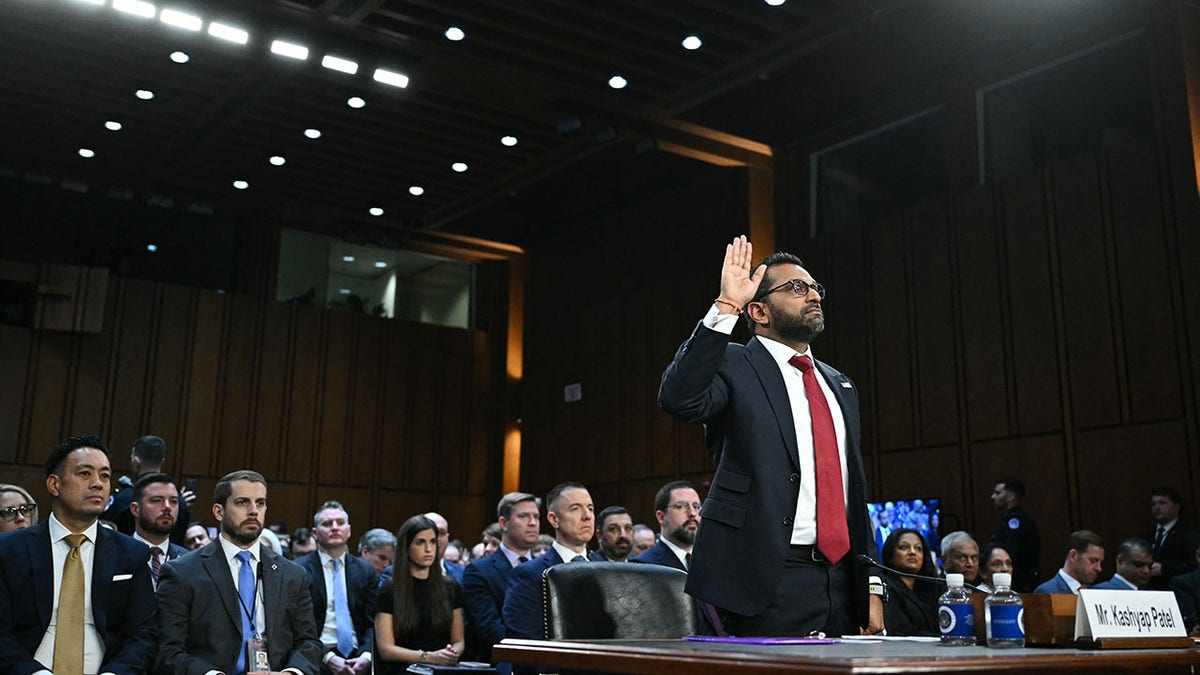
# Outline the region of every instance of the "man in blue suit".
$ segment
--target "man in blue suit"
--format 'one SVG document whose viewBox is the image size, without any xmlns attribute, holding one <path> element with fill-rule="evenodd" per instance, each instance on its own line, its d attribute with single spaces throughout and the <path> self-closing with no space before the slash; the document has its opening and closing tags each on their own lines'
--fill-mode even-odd
<svg viewBox="0 0 1200 675">
<path fill-rule="evenodd" d="M 632 558 L 631 562 L 665 565 L 686 572 L 699 526 L 701 505 L 698 493 L 689 481 L 680 480 L 670 482 L 661 487 L 655 498 L 655 515 L 660 525 L 661 536 L 655 545 L 643 553 Z"/>
<path fill-rule="evenodd" d="M 468 643 L 475 651 L 473 657 L 477 660 L 491 661 L 491 647 L 508 635 L 502 615 L 507 585 L 513 568 L 532 559 L 529 551 L 536 542 L 540 529 L 539 500 L 532 493 L 512 492 L 503 496 L 497 506 L 497 521 L 501 529 L 501 540 L 498 550 L 468 565 L 463 576 L 463 594 L 468 616 L 473 627 L 472 639 Z"/>
<path fill-rule="evenodd" d="M 861 559 L 876 552 L 867 512 L 857 391 L 850 378 L 814 358 L 809 344 L 825 329 L 822 303 L 825 292 L 795 255 L 776 252 L 754 267 L 751 246 L 743 235 L 726 247 L 718 297 L 664 372 L 658 396 L 659 406 L 683 422 L 704 424 L 706 440 L 717 467 L 703 510 L 686 588 L 690 594 L 723 610 L 725 627 L 734 635 L 802 635 L 816 630 L 835 635 L 883 630 L 883 604 L 870 577 L 880 573 Z M 743 315 L 753 336 L 745 345 L 730 342 L 738 317 Z"/>
<path fill-rule="evenodd" d="M 1130 538 L 1125 540 L 1120 544 L 1116 558 L 1116 574 L 1108 580 L 1094 585 L 1090 588 L 1104 590 L 1144 590 L 1149 586 L 1152 576 L 1153 555 L 1151 544 L 1139 538 Z"/>
<path fill-rule="evenodd" d="M 1070 534 L 1068 540 L 1068 550 L 1063 566 L 1057 574 L 1036 588 L 1034 593 L 1067 594 L 1077 594 L 1080 588 L 1088 588 L 1095 582 L 1101 570 L 1104 556 L 1104 547 L 1102 537 L 1089 530 L 1080 530 Z"/>
<path fill-rule="evenodd" d="M 170 475 L 160 472 L 142 475 L 132 489 L 132 501 L 129 507 L 134 521 L 134 539 L 146 545 L 150 553 L 149 566 L 153 583 L 156 590 L 162 565 L 187 553 L 187 549 L 171 542 L 169 538 L 175 525 L 179 512 L 180 502 L 177 489 Z"/>
<path fill-rule="evenodd" d="M 98 526 L 98 519 L 108 503 L 111 486 L 111 469 L 107 450 L 98 437 L 87 435 L 70 438 L 53 450 L 46 463 L 46 487 L 53 499 L 50 517 L 38 525 L 0 536 L 0 675 L 26 675 L 46 670 L 61 675 L 104 672 L 116 675 L 140 675 L 150 667 L 155 650 L 156 611 L 146 546 L 128 537 Z M 90 607 L 84 604 L 83 589 L 90 587 Z"/>
<path fill-rule="evenodd" d="M 556 485 L 546 496 L 547 520 L 555 531 L 555 542 L 545 554 L 513 569 L 509 577 L 502 614 L 508 637 L 534 639 L 545 638 L 542 583 L 543 572 L 553 566 L 565 562 L 588 561 L 587 545 L 594 535 L 595 527 L 594 504 L 586 487 L 573 481 Z"/>
</svg>

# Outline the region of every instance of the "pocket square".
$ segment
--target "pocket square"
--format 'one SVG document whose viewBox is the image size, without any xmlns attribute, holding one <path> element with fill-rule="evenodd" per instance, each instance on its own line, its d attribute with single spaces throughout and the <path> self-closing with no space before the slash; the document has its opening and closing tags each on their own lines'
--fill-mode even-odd
<svg viewBox="0 0 1200 675">
<path fill-rule="evenodd" d="M 841 382 L 840 384 L 843 388 L 852 389 L 853 387 L 851 383 L 849 382 Z"/>
<path fill-rule="evenodd" d="M 112 582 L 116 582 L 125 581 L 130 579 L 134 576 L 131 574 L 119 574 L 112 577 Z"/>
</svg>

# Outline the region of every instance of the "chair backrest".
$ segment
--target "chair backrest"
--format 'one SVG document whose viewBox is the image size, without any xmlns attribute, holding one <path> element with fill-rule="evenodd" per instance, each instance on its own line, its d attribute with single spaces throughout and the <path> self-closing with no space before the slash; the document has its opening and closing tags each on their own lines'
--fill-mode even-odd
<svg viewBox="0 0 1200 675">
<path fill-rule="evenodd" d="M 676 638 L 698 633 L 698 614 L 693 599 L 684 592 L 687 575 L 681 570 L 658 565 L 631 563 L 589 562 L 551 566 L 543 573 L 543 591 L 546 638 L 551 639 L 663 639 Z"/>
</svg>

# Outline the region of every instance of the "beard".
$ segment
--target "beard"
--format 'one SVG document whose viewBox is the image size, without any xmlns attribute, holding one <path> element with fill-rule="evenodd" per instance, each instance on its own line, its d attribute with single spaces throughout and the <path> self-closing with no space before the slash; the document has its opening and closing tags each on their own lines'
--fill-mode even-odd
<svg viewBox="0 0 1200 675">
<path fill-rule="evenodd" d="M 770 307 L 772 311 L 772 327 L 775 333 L 788 342 L 798 342 L 808 344 L 823 332 L 825 326 L 823 314 L 809 311 L 809 307 L 803 308 L 799 314 L 790 314 L 782 311 L 772 304 Z"/>
<path fill-rule="evenodd" d="M 140 513 L 138 517 L 138 526 L 145 531 L 159 535 L 169 535 L 173 529 L 176 519 L 172 517 L 170 522 L 165 525 L 160 524 L 158 518 L 151 518 L 144 514 Z"/>
<path fill-rule="evenodd" d="M 258 524 L 258 528 L 251 534 L 243 531 L 241 526 L 236 523 L 226 515 L 221 522 L 221 530 L 234 542 L 242 546 L 248 546 L 258 539 L 261 532 L 261 523 L 255 520 L 250 519 L 243 521 L 242 525 L 251 522 Z"/>
<path fill-rule="evenodd" d="M 610 546 L 608 545 L 603 546 L 605 552 L 611 554 L 607 557 L 614 558 L 624 558 L 628 556 L 632 549 L 632 543 L 630 539 L 620 538 Z"/>
<path fill-rule="evenodd" d="M 688 545 L 694 545 L 696 534 L 695 530 L 688 529 L 688 526 L 694 524 L 698 525 L 698 521 L 694 519 L 689 519 L 673 530 L 667 533 L 673 541 L 682 543 Z"/>
</svg>

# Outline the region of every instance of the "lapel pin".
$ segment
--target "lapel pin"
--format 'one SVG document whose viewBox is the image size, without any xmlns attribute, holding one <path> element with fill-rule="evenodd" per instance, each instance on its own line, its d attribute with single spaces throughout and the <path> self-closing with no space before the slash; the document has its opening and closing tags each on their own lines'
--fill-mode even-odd
<svg viewBox="0 0 1200 675">
<path fill-rule="evenodd" d="M 276 564 L 272 564 L 271 569 L 273 570 L 277 570 L 277 566 Z"/>
</svg>

